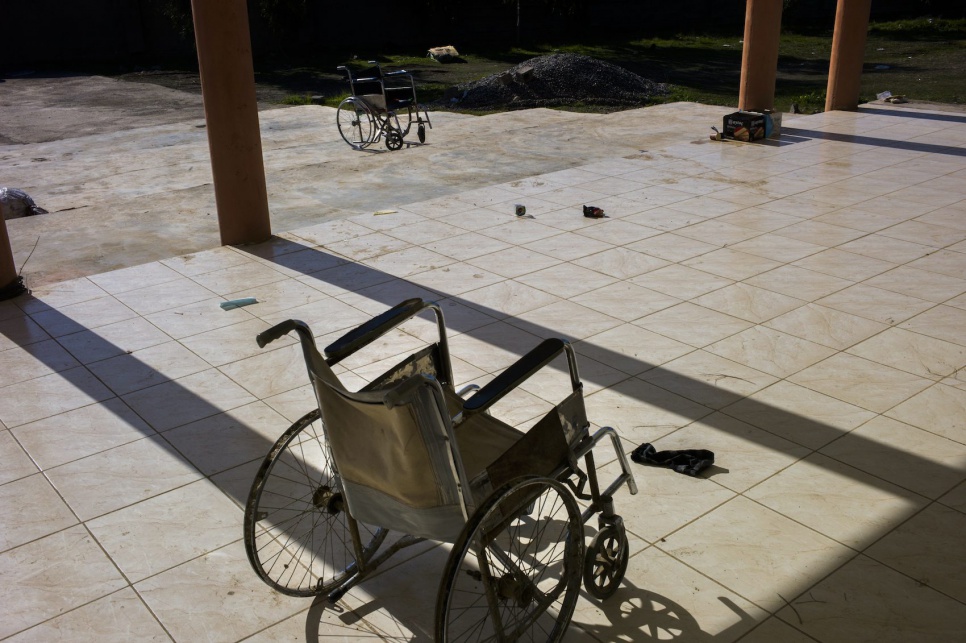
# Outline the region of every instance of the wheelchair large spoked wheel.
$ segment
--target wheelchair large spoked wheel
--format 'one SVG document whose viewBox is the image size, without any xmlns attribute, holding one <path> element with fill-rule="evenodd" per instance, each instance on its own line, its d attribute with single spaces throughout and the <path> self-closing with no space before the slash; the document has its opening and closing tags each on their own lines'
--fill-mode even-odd
<svg viewBox="0 0 966 643">
<path fill-rule="evenodd" d="M 337 108 L 337 124 L 340 134 L 345 141 L 355 149 L 363 149 L 372 143 L 376 130 L 375 118 L 369 107 L 360 101 L 351 97 L 343 100 Z"/>
<path fill-rule="evenodd" d="M 566 632 L 578 598 L 584 552 L 580 513 L 572 494 L 560 483 L 548 478 L 526 478 L 505 486 L 489 498 L 474 514 L 452 549 L 441 583 L 436 612 L 436 641 L 454 642 L 487 641 L 560 641 Z"/>
<path fill-rule="evenodd" d="M 244 540 L 247 555 L 256 573 L 268 584 L 280 592 L 295 596 L 310 596 L 328 593 L 341 584 L 354 571 L 356 556 L 351 533 L 357 529 L 365 560 L 370 559 L 387 535 L 387 530 L 358 523 L 346 513 L 340 484 L 323 431 L 320 412 L 316 409 L 293 424 L 277 441 L 259 469 L 249 495 L 244 518 Z"/>
</svg>

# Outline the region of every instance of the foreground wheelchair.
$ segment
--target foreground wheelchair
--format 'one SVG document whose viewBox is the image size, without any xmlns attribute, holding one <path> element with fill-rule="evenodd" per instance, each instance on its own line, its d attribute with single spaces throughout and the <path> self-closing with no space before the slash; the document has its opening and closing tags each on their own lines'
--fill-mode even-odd
<svg viewBox="0 0 966 643">
<path fill-rule="evenodd" d="M 617 433 L 609 426 L 590 434 L 574 352 L 566 341 L 548 338 L 485 386 L 455 391 L 442 310 L 436 304 L 410 298 L 351 331 L 318 353 L 310 328 L 299 320 L 284 321 L 256 337 L 261 347 L 292 331 L 297 333 L 319 406 L 300 419 L 279 438 L 258 470 L 245 508 L 244 538 L 247 555 L 256 573 L 278 592 L 298 596 L 326 595 L 333 602 L 399 550 L 427 539 L 453 544 L 438 590 L 434 627 L 436 641 L 559 641 L 563 636 L 573 614 L 582 580 L 589 594 L 605 599 L 616 591 L 628 565 L 628 542 L 621 518 L 614 511 L 612 496 L 625 483 L 633 495 L 638 491 Z M 344 388 L 332 367 L 426 309 L 434 312 L 439 339 L 399 363 L 355 393 Z M 491 406 L 563 353 L 568 361 L 572 392 L 524 434 L 490 414 Z M 609 486 L 601 489 L 592 451 L 605 438 L 610 438 L 621 472 Z M 583 523 L 598 513 L 598 531 L 585 548 Z M 390 544 L 385 540 L 390 529 L 404 534 Z"/>
<path fill-rule="evenodd" d="M 337 124 L 341 137 L 355 149 L 363 149 L 383 139 L 388 150 L 400 150 L 414 122 L 417 126 L 417 136 L 420 143 L 425 143 L 427 125 L 432 128 L 427 111 L 418 103 L 413 76 L 404 70 L 383 73 L 377 61 L 368 61 L 372 67 L 354 72 L 349 66 L 341 66 L 336 69 L 346 74 L 352 94 L 341 102 L 337 110 Z"/>
</svg>

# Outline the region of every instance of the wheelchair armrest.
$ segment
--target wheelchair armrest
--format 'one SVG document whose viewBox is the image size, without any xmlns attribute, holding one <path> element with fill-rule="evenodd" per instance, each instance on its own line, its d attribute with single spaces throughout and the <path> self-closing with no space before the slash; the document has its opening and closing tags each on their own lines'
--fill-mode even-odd
<svg viewBox="0 0 966 643">
<path fill-rule="evenodd" d="M 579 385 L 579 379 L 576 369 L 576 363 L 569 342 L 558 338 L 551 338 L 545 340 L 540 344 L 518 360 L 493 380 L 477 392 L 463 404 L 463 413 L 475 413 L 486 409 L 517 387 L 530 377 L 549 363 L 565 350 L 568 354 L 572 380 L 575 390 Z"/>
<path fill-rule="evenodd" d="M 323 350 L 329 364 L 335 364 L 373 341 L 395 327 L 406 321 L 433 304 L 425 302 L 419 298 L 413 298 L 404 301 L 383 313 L 373 318 L 345 334 Z"/>
</svg>

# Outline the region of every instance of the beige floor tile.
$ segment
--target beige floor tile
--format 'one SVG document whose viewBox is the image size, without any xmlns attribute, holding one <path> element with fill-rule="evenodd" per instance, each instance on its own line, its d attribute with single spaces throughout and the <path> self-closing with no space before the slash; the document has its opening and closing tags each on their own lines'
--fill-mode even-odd
<svg viewBox="0 0 966 643">
<path fill-rule="evenodd" d="M 242 515 L 237 506 L 207 480 L 201 480 L 89 521 L 87 526 L 111 558 L 132 582 L 136 582 L 240 539 Z"/>
<path fill-rule="evenodd" d="M 195 276 L 191 278 L 205 288 L 220 295 L 237 292 L 246 288 L 259 286 L 283 280 L 285 276 L 281 272 L 261 263 L 251 262 Z"/>
<path fill-rule="evenodd" d="M 425 248 L 459 261 L 464 261 L 492 254 L 511 247 L 508 243 L 474 232 L 465 233 L 435 242 L 423 244 Z"/>
<path fill-rule="evenodd" d="M 826 247 L 834 247 L 865 235 L 864 231 L 857 230 L 814 220 L 809 220 L 785 227 L 774 234 L 784 236 L 808 243 Z"/>
<path fill-rule="evenodd" d="M 535 374 L 521 385 L 521 388 L 555 404 L 559 403 L 572 392 L 572 388 L 566 356 L 560 355 L 549 365 Z M 585 397 L 595 392 L 612 385 L 627 378 L 627 374 L 601 362 L 578 354 L 577 363 Z M 480 382 L 479 378 L 460 377 L 466 370 L 462 368 L 456 371 L 456 378 L 462 382 Z M 607 418 L 589 418 L 595 421 L 600 420 L 599 424 L 607 425 Z"/>
<path fill-rule="evenodd" d="M 144 317 L 169 336 L 178 339 L 253 319 L 253 315 L 248 312 L 243 308 L 237 308 L 227 311 L 220 308 L 220 304 L 223 300 L 218 298 L 187 305 L 148 315 Z"/>
<path fill-rule="evenodd" d="M 324 294 L 335 297 L 396 280 L 393 276 L 372 269 L 362 264 L 354 263 L 347 263 L 337 267 L 296 278 L 296 282 L 306 285 Z M 266 308 L 274 308 L 270 306 Z"/>
<path fill-rule="evenodd" d="M 479 230 L 480 233 L 504 242 L 520 246 L 528 244 L 560 234 L 560 230 L 537 222 L 531 219 L 521 218 L 498 225 L 493 225 Z"/>
<path fill-rule="evenodd" d="M 834 541 L 746 498 L 738 497 L 668 537 L 659 547 L 682 562 L 717 581 L 763 608 L 772 611 L 782 607 L 788 599 L 801 593 L 853 556 L 853 551 Z"/>
<path fill-rule="evenodd" d="M 722 413 L 714 413 L 658 440 L 654 445 L 659 451 L 701 448 L 712 451 L 715 455 L 715 466 L 704 475 L 712 476 L 716 483 L 740 493 L 804 457 L 809 453 L 809 449 L 757 428 Z"/>
<path fill-rule="evenodd" d="M 5 517 L 0 530 L 0 551 L 4 551 L 43 537 L 78 523 L 77 519 L 45 477 L 39 473 L 0 485 L 0 506 L 5 508 Z"/>
<path fill-rule="evenodd" d="M 522 245 L 522 247 L 566 261 L 572 261 L 614 248 L 614 244 L 592 238 L 573 232 L 565 232 L 544 238 Z"/>
<path fill-rule="evenodd" d="M 864 280 L 896 267 L 893 263 L 869 257 L 832 248 L 794 262 L 796 266 L 855 281 Z"/>
<path fill-rule="evenodd" d="M 253 402 L 255 398 L 217 370 L 211 369 L 173 381 L 161 384 L 126 395 L 123 400 L 135 411 L 158 431 L 164 431 L 200 419 Z"/>
<path fill-rule="evenodd" d="M 873 361 L 891 366 L 922 377 L 938 380 L 954 373 L 966 365 L 966 346 L 962 346 L 898 328 L 890 328 L 850 348 L 847 352 Z"/>
<path fill-rule="evenodd" d="M 921 299 L 861 284 L 857 284 L 818 300 L 815 303 L 885 324 L 896 325 L 932 307 L 932 303 Z"/>
<path fill-rule="evenodd" d="M 623 220 L 663 231 L 679 230 L 695 224 L 705 222 L 707 218 L 699 214 L 685 212 L 664 207 L 659 207 L 626 216 Z M 723 244 L 709 244 L 713 247 L 719 247 Z M 694 243 L 704 243 L 695 239 Z M 639 207 L 646 207 L 641 204 L 635 204 Z"/>
<path fill-rule="evenodd" d="M 187 278 L 179 276 L 175 279 L 160 284 L 140 287 L 116 295 L 117 299 L 140 315 L 144 315 L 201 301 L 217 296 L 217 294 Z"/>
<path fill-rule="evenodd" d="M 457 262 L 443 267 L 413 275 L 409 278 L 412 282 L 445 294 L 451 296 L 456 296 L 472 290 L 503 281 L 504 277 L 467 263 Z"/>
<path fill-rule="evenodd" d="M 190 462 L 205 475 L 211 475 L 249 461 L 264 457 L 274 443 L 290 425 L 288 421 L 263 402 L 259 401 L 228 412 L 174 429 L 165 434 L 165 438 Z"/>
<path fill-rule="evenodd" d="M 925 641 L 936 642 L 954 640 L 960 635 L 966 611 L 963 605 L 899 573 L 864 556 L 859 556 L 791 602 L 791 606 L 781 610 L 777 615 L 820 641 L 880 642 Z"/>
<path fill-rule="evenodd" d="M 168 282 L 179 280 L 181 276 L 177 271 L 159 262 L 153 262 L 92 276 L 88 278 L 108 293 L 115 294 L 143 288 L 150 287 Z"/>
<path fill-rule="evenodd" d="M 760 231 L 715 220 L 710 220 L 694 224 L 677 230 L 676 234 L 714 245 L 721 246 L 730 246 L 760 235 Z"/>
<path fill-rule="evenodd" d="M 456 237 L 464 233 L 464 229 L 437 221 L 424 219 L 418 222 L 390 228 L 386 231 L 391 236 L 413 244 L 425 245 L 451 237 Z"/>
<path fill-rule="evenodd" d="M 751 323 L 698 305 L 686 302 L 636 320 L 635 324 L 657 333 L 689 344 L 696 347 L 704 346 L 751 327 Z"/>
<path fill-rule="evenodd" d="M 203 371 L 210 368 L 209 364 L 175 340 L 123 355 L 93 363 L 88 368 L 117 395 L 122 395 Z"/>
<path fill-rule="evenodd" d="M 86 330 L 94 329 L 113 323 L 131 319 L 137 317 L 136 313 L 112 297 L 101 297 L 53 309 L 31 314 L 34 321 L 53 337 L 57 337 Z"/>
<path fill-rule="evenodd" d="M 297 643 L 311 637 L 327 643 L 351 643 L 355 641 L 362 641 L 366 643 L 382 643 L 385 639 L 369 629 L 366 623 L 341 605 L 332 606 L 321 603 L 312 609 L 300 612 L 244 640 L 249 643 L 275 643 L 282 641 Z"/>
<path fill-rule="evenodd" d="M 668 261 L 677 262 L 692 258 L 711 251 L 715 250 L 718 246 L 670 233 L 666 233 L 626 245 L 628 249 L 639 251 Z"/>
<path fill-rule="evenodd" d="M 765 326 L 836 349 L 842 350 L 890 327 L 884 324 L 815 304 L 808 304 L 766 322 Z"/>
<path fill-rule="evenodd" d="M 84 367 L 79 367 L 4 387 L 0 396 L 0 419 L 7 428 L 13 428 L 22 424 L 49 417 L 113 397 L 112 393 Z"/>
<path fill-rule="evenodd" d="M 841 543 L 860 551 L 925 506 L 928 500 L 903 488 L 887 483 L 866 473 L 820 454 L 813 454 L 746 492 L 746 496 Z"/>
<path fill-rule="evenodd" d="M 802 218 L 787 213 L 781 213 L 758 207 L 752 207 L 715 217 L 720 221 L 765 232 L 770 232 L 802 221 Z"/>
<path fill-rule="evenodd" d="M 815 640 L 796 629 L 780 620 L 776 617 L 772 617 L 765 621 L 759 626 L 740 639 L 741 643 L 772 643 L 779 640 L 783 643 L 811 643 Z"/>
<path fill-rule="evenodd" d="M 732 249 L 784 263 L 797 260 L 822 251 L 825 247 L 772 233 L 768 233 L 731 246 Z"/>
<path fill-rule="evenodd" d="M 79 366 L 78 362 L 55 340 L 46 340 L 21 347 L 11 348 L 0 352 L 0 371 L 4 372 L 3 385 L 9 385 L 48 375 Z"/>
<path fill-rule="evenodd" d="M 746 280 L 748 284 L 782 294 L 808 301 L 813 301 L 853 285 L 854 282 L 836 277 L 790 265 L 786 265 L 758 275 Z"/>
<path fill-rule="evenodd" d="M 631 378 L 606 389 L 585 397 L 588 415 L 596 424 L 612 426 L 617 429 L 622 438 L 636 444 L 647 442 L 653 443 L 660 438 L 709 414 L 713 411 L 697 403 L 635 378 Z"/>
<path fill-rule="evenodd" d="M 909 263 L 909 266 L 915 268 L 942 274 L 960 279 L 966 279 L 966 244 L 961 242 L 947 250 L 941 250 Z"/>
<path fill-rule="evenodd" d="M 357 223 L 371 230 L 377 230 L 382 231 L 389 230 L 406 225 L 417 223 L 425 221 L 425 218 L 417 214 L 403 210 L 399 210 L 395 212 L 382 215 L 364 214 L 353 217 L 348 220 L 354 223 Z M 460 197 L 465 196 L 461 193 Z"/>
<path fill-rule="evenodd" d="M 619 246 L 623 246 L 649 238 L 660 235 L 661 231 L 654 228 L 619 219 L 605 219 L 601 224 L 580 228 L 579 235 Z"/>
<path fill-rule="evenodd" d="M 258 398 L 262 399 L 283 393 L 307 383 L 307 376 L 301 346 L 292 344 L 276 350 L 271 350 L 258 355 L 222 366 L 219 370 Z"/>
<path fill-rule="evenodd" d="M 622 281 L 589 292 L 572 298 L 571 301 L 601 312 L 624 321 L 632 321 L 639 318 L 680 303 L 679 299 L 628 282 Z"/>
<path fill-rule="evenodd" d="M 878 413 L 884 412 L 929 386 L 932 381 L 859 357 L 840 353 L 793 375 L 789 379 L 793 382 Z"/>
<path fill-rule="evenodd" d="M 235 641 L 253 634 L 302 610 L 309 604 L 310 600 L 279 596 L 256 577 L 246 559 L 242 544 L 240 541 L 140 582 L 134 587 L 175 640 Z"/>
<path fill-rule="evenodd" d="M 962 602 L 966 599 L 966 556 L 958 544 L 966 524 L 966 516 L 962 513 L 939 504 L 933 504 L 897 528 L 866 550 L 868 556 Z"/>
<path fill-rule="evenodd" d="M 693 351 L 693 347 L 688 345 L 652 332 L 632 324 L 624 324 L 589 337 L 573 346 L 578 353 L 632 375 L 638 374 Z"/>
<path fill-rule="evenodd" d="M 786 381 L 781 381 L 723 409 L 723 412 L 810 448 L 819 448 L 874 417 L 872 412 Z"/>
<path fill-rule="evenodd" d="M 625 248 L 612 248 L 612 249 L 578 259 L 573 263 L 612 276 L 623 279 L 634 277 L 669 265 L 667 261 L 639 252 Z"/>
<path fill-rule="evenodd" d="M 641 375 L 641 379 L 686 397 L 711 408 L 718 409 L 733 403 L 777 381 L 775 377 L 705 351 L 698 350 L 676 359 Z"/>
<path fill-rule="evenodd" d="M 501 207 L 494 209 L 489 207 L 481 208 L 475 208 L 470 205 L 468 209 L 436 217 L 436 220 L 470 231 L 482 232 L 494 226 L 501 225 L 511 220 L 511 211 L 506 204 L 501 204 Z M 560 206 L 557 204 L 552 204 L 555 208 Z M 527 201 L 532 203 L 532 199 Z M 464 204 L 465 208 L 469 204 Z"/>
<path fill-rule="evenodd" d="M 115 398 L 97 404 L 93 404 L 17 427 L 14 434 L 39 467 L 47 469 L 140 439 L 145 436 L 155 434 L 153 430 L 119 399 Z M 68 432 L 63 427 L 71 427 Z"/>
<path fill-rule="evenodd" d="M 952 441 L 884 416 L 879 416 L 838 440 L 822 448 L 822 453 L 896 484 L 931 498 L 938 497 L 966 478 L 963 466 L 966 461 L 966 445 Z"/>
<path fill-rule="evenodd" d="M 780 266 L 779 262 L 759 256 L 726 248 L 722 248 L 683 262 L 684 265 L 730 279 L 739 280 L 745 279 Z"/>
<path fill-rule="evenodd" d="M 948 493 L 941 497 L 938 501 L 945 505 L 954 508 L 962 513 L 966 513 L 966 482 L 960 484 Z"/>
<path fill-rule="evenodd" d="M 332 243 L 326 244 L 326 250 L 355 261 L 359 261 L 411 247 L 411 243 L 400 238 L 393 237 L 383 233 L 372 233 Z"/>
<path fill-rule="evenodd" d="M 899 327 L 943 340 L 966 346 L 966 310 L 940 305 L 922 313 L 902 323 Z"/>
<path fill-rule="evenodd" d="M 104 297 L 108 293 L 85 277 L 42 286 L 38 288 L 33 288 L 31 293 L 18 299 L 16 304 L 25 311 L 31 314 L 47 310 L 66 307 L 74 304 Z"/>
<path fill-rule="evenodd" d="M 573 341 L 587 338 L 621 325 L 620 320 L 593 309 L 582 306 L 571 301 L 560 301 L 506 319 L 507 322 L 538 336 L 546 338 L 557 337 Z"/>
<path fill-rule="evenodd" d="M 936 249 L 924 245 L 913 243 L 876 234 L 872 234 L 838 246 L 838 249 L 882 260 L 903 263 L 920 258 L 934 251 Z"/>
<path fill-rule="evenodd" d="M 717 276 L 682 265 L 670 265 L 633 278 L 629 280 L 644 287 L 661 292 L 665 294 L 683 299 L 689 299 L 701 296 L 732 284 L 732 280 Z"/>
<path fill-rule="evenodd" d="M 755 326 L 706 347 L 708 351 L 725 358 L 778 377 L 784 378 L 805 368 L 833 354 L 834 350 L 828 347 L 761 326 Z"/>
<path fill-rule="evenodd" d="M 540 343 L 540 337 L 504 322 L 496 322 L 476 329 L 471 333 L 465 333 L 451 338 L 449 342 L 451 354 L 489 373 L 504 369 Z"/>
<path fill-rule="evenodd" d="M 201 477 L 197 470 L 179 455 L 159 436 L 152 436 L 47 470 L 46 475 L 70 507 L 83 521 L 113 511 L 194 481 Z"/>
<path fill-rule="evenodd" d="M 941 384 L 937 384 L 916 395 L 887 412 L 888 416 L 957 442 L 966 443 L 966 390 Z"/>
<path fill-rule="evenodd" d="M 903 266 L 868 280 L 866 284 L 934 302 L 941 303 L 966 292 L 966 280 L 959 279 L 936 273 Z"/>
<path fill-rule="evenodd" d="M 742 283 L 737 283 L 696 298 L 693 302 L 716 311 L 755 323 L 761 323 L 782 314 L 804 305 L 805 301 Z"/>
<path fill-rule="evenodd" d="M 579 601 L 573 622 L 601 641 L 650 641 L 678 639 L 684 641 L 710 640 L 728 642 L 735 640 L 768 615 L 758 607 L 657 549 L 650 548 L 630 558 L 628 578 L 633 579 L 643 578 L 646 582 L 625 579 L 624 584 L 611 599 L 601 602 L 589 599 Z"/>
<path fill-rule="evenodd" d="M 17 309 L 17 313 L 0 321 L 0 352 L 12 348 L 21 347 L 51 338 L 39 325 L 31 320 L 28 316 Z"/>
<path fill-rule="evenodd" d="M 916 221 L 907 221 L 895 226 L 882 230 L 881 235 L 939 248 L 943 248 L 961 241 L 966 240 L 966 230 L 953 228 Z"/>
<path fill-rule="evenodd" d="M 547 255 L 517 247 L 513 247 L 483 256 L 468 262 L 505 277 L 513 278 L 532 273 L 536 273 L 552 266 L 559 265 L 561 261 Z"/>
<path fill-rule="evenodd" d="M 0 599 L 5 607 L 5 616 L 0 622 L 0 636 L 6 637 L 125 587 L 127 583 L 100 548 L 82 526 L 75 526 L 0 554 Z"/>
<path fill-rule="evenodd" d="M 161 260 L 161 263 L 185 276 L 191 276 L 215 271 L 245 263 L 250 259 L 228 247 L 220 247 L 214 249 Z"/>
<path fill-rule="evenodd" d="M 467 292 L 462 294 L 461 300 L 468 305 L 479 309 L 489 315 L 500 318 L 517 315 L 559 301 L 558 297 L 511 279 L 508 279 Z"/>
<path fill-rule="evenodd" d="M 298 229 L 297 236 L 319 246 L 370 233 L 373 230 L 348 219 L 337 219 Z"/>
<path fill-rule="evenodd" d="M 4 429 L 0 431 L 0 485 L 29 476 L 37 472 L 38 468 L 27 453 L 15 439 L 11 431 Z"/>
<path fill-rule="evenodd" d="M 446 266 L 454 262 L 452 258 L 418 247 L 410 247 L 410 248 L 373 257 L 363 262 L 372 269 L 403 278 L 411 275 Z"/>
<path fill-rule="evenodd" d="M 613 277 L 569 263 L 565 263 L 518 277 L 517 280 L 525 284 L 560 297 L 569 298 L 606 286 L 616 281 Z"/>
<path fill-rule="evenodd" d="M 172 338 L 143 318 L 134 318 L 88 331 L 83 331 L 58 338 L 58 342 L 68 350 L 76 359 L 85 364 L 129 353 L 167 342 Z"/>
<path fill-rule="evenodd" d="M 63 641 L 99 641 L 116 640 L 169 642 L 170 638 L 131 588 L 125 588 L 38 625 L 6 640 L 15 643 Z"/>
</svg>

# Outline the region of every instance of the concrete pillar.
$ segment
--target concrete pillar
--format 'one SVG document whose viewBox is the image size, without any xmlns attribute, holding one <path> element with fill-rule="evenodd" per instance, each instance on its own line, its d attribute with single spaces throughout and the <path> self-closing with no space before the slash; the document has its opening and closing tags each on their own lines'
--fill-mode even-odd
<svg viewBox="0 0 966 643">
<path fill-rule="evenodd" d="M 774 108 L 774 100 L 781 26 L 782 0 L 747 0 L 739 96 L 739 109 L 757 111 Z"/>
<path fill-rule="evenodd" d="M 833 37 L 825 110 L 856 110 L 858 106 L 863 62 L 872 0 L 838 0 Z"/>
<path fill-rule="evenodd" d="M 26 290 L 23 285 L 22 279 L 18 276 L 5 221 L 0 216 L 0 300 L 9 299 L 22 294 Z"/>
<path fill-rule="evenodd" d="M 266 241 L 271 234 L 255 89 L 247 5 L 245 0 L 192 0 L 192 8 L 221 240 L 224 245 Z"/>
</svg>

